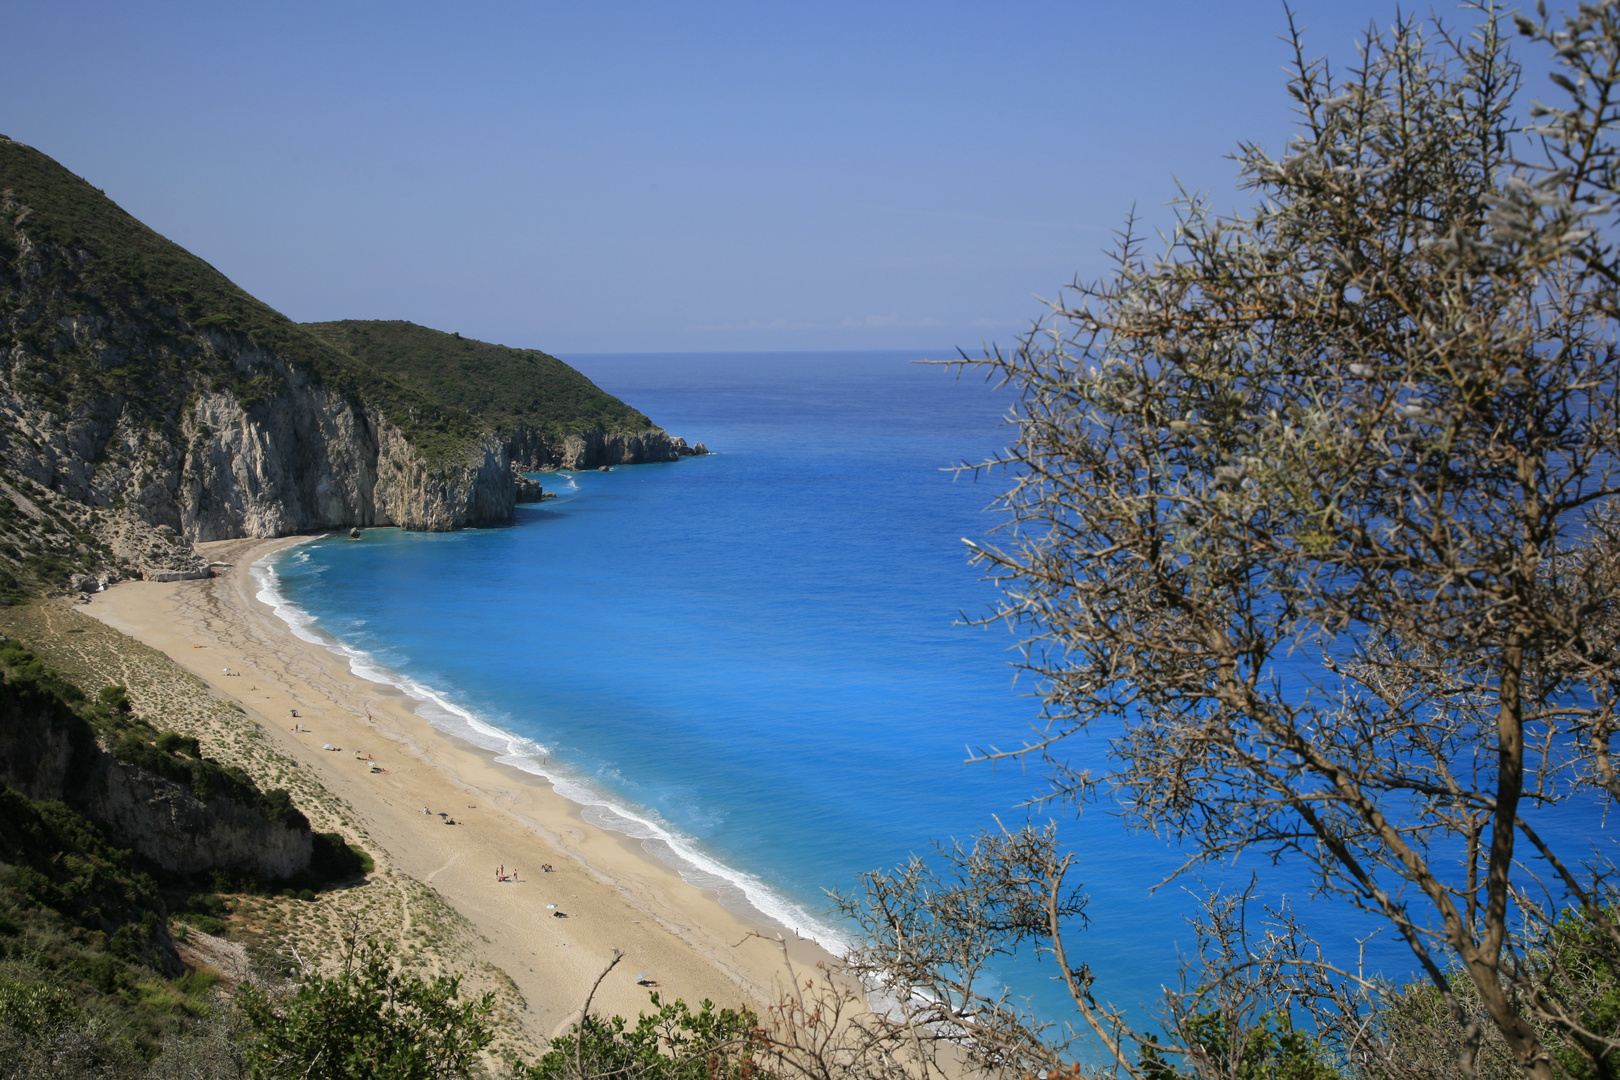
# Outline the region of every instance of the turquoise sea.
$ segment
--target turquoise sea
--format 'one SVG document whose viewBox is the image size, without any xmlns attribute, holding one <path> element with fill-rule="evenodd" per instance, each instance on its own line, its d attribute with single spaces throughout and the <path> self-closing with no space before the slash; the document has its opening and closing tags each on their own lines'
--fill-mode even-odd
<svg viewBox="0 0 1620 1080">
<path fill-rule="evenodd" d="M 541 476 L 558 499 L 519 508 L 514 526 L 443 534 L 372 530 L 362 541 L 320 538 L 285 551 L 263 569 L 265 593 L 300 631 L 347 653 L 358 672 L 407 688 L 427 723 L 495 750 L 508 762 L 548 777 L 596 823 L 629 834 L 729 905 L 754 909 L 837 948 L 848 929 L 828 921 L 824 889 L 850 889 L 859 871 L 892 866 L 931 843 L 1025 820 L 1040 778 L 1014 767 L 963 764 L 968 745 L 1019 746 L 1039 711 L 1027 681 L 1013 682 L 1014 639 L 1006 630 L 959 626 L 961 613 L 982 614 L 997 595 L 967 564 L 963 536 L 982 540 L 998 519 L 985 511 L 1004 480 L 953 476 L 949 465 L 986 458 L 1004 444 L 1008 393 L 919 361 L 925 354 L 840 354 L 581 356 L 567 359 L 668 429 L 715 452 L 675 463 Z M 1124 1006 L 1150 1005 L 1175 977 L 1177 943 L 1187 944 L 1182 886 L 1151 891 L 1181 861 L 1152 836 L 1132 835 L 1103 806 L 1063 826 L 1091 901 L 1089 927 L 1070 944 L 1098 973 L 1100 993 Z M 1004 973 L 1014 990 L 1054 1017 L 1067 1015 L 1048 968 L 1021 962 Z M 1324 929 L 1345 944 L 1364 925 L 1336 913 Z M 1267 877 L 1268 897 L 1289 891 L 1287 876 Z M 1102 747 L 1075 747 L 1078 756 L 1103 764 Z M 1400 971 L 1409 966 L 1397 950 L 1376 951 Z"/>
</svg>

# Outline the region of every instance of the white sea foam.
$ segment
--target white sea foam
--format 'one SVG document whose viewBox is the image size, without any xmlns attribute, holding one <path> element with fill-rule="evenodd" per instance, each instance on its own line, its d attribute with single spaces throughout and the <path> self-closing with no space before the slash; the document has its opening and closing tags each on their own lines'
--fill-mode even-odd
<svg viewBox="0 0 1620 1080">
<path fill-rule="evenodd" d="M 735 912 L 772 921 L 841 955 L 849 946 L 845 935 L 746 872 L 728 866 L 702 851 L 699 845 L 652 811 L 634 809 L 610 799 L 565 767 L 550 762 L 551 750 L 541 743 L 512 733 L 448 699 L 442 692 L 386 667 L 369 654 L 320 629 L 315 618 L 283 595 L 273 562 L 279 557 L 307 562 L 310 554 L 293 548 L 272 553 L 254 563 L 250 570 L 259 587 L 256 594 L 300 639 L 322 646 L 345 660 L 356 677 L 395 688 L 418 703 L 414 711 L 437 729 L 495 753 L 496 761 L 546 779 L 560 795 L 581 806 L 581 816 L 591 824 L 641 841 L 644 850 L 675 870 L 692 886 L 716 893 L 722 905 Z"/>
</svg>

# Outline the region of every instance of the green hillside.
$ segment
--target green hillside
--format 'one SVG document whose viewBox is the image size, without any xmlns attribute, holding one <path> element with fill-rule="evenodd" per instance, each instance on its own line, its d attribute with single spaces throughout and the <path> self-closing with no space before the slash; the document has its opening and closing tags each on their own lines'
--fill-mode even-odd
<svg viewBox="0 0 1620 1080">
<path fill-rule="evenodd" d="M 427 458 L 439 457 L 476 438 L 479 426 L 462 410 L 419 393 L 322 342 L 288 318 L 243 291 L 212 266 L 131 217 L 100 191 L 36 149 L 0 138 L 0 226 L 0 264 L 0 351 L 20 343 L 30 355 L 13 374 L 19 390 L 39 395 L 67 414 L 114 398 L 131 401 L 161 428 L 176 422 L 192 379 L 203 378 L 231 390 L 248 406 L 279 391 L 282 381 L 265 365 L 244 371 L 198 345 L 197 332 L 212 330 L 244 336 L 262 349 L 274 352 L 332 390 L 379 407 Z M 48 254 L 42 279 L 21 274 L 23 242 Z M 65 329 L 64 319 L 91 323 L 101 332 L 76 336 Z M 106 329 L 114 329 L 122 347 L 106 348 Z"/>
<path fill-rule="evenodd" d="M 442 530 L 509 522 L 519 489 L 512 470 L 672 461 L 696 451 L 567 365 L 541 352 L 472 341 L 405 322 L 348 322 L 299 325 L 236 286 L 218 270 L 131 217 L 99 190 L 39 151 L 0 136 L 0 411 L 10 422 L 0 426 L 0 603 L 28 591 L 94 591 L 98 583 L 131 576 L 172 578 L 207 574 L 206 562 L 190 543 L 273 530 L 276 534 L 379 525 Z"/>
<path fill-rule="evenodd" d="M 595 386 L 587 377 L 559 360 L 538 350 L 517 349 L 461 337 L 403 321 L 346 321 L 303 324 L 314 336 L 399 382 L 505 432 L 524 427 L 552 437 L 595 427 L 608 431 L 641 431 L 654 426 L 646 416 Z"/>
</svg>

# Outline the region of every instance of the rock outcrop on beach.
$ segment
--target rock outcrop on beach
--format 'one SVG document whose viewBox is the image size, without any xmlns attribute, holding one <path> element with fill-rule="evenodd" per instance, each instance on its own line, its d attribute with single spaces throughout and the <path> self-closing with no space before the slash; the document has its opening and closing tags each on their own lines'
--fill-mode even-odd
<svg viewBox="0 0 1620 1080">
<path fill-rule="evenodd" d="M 82 789 L 75 792 L 70 804 L 107 830 L 109 835 L 164 869 L 185 875 L 218 869 L 269 879 L 287 879 L 303 873 L 310 866 L 314 837 L 306 822 L 300 827 L 267 816 L 262 810 L 219 795 L 201 801 L 190 789 L 104 752 L 98 755 Z"/>
<path fill-rule="evenodd" d="M 0 782 L 35 800 L 63 802 L 101 827 L 114 842 L 131 849 L 164 870 L 185 874 L 219 869 L 270 879 L 285 879 L 304 873 L 310 866 L 314 840 L 309 824 L 293 809 L 268 805 L 262 797 L 245 799 L 174 780 L 108 747 L 48 673 L 34 678 L 14 671 L 0 675 Z M 182 759 L 147 743 L 143 755 L 158 761 L 161 754 Z M 242 785 L 253 796 L 260 794 L 248 784 Z"/>
<path fill-rule="evenodd" d="M 62 590 L 75 573 L 105 582 L 124 577 L 171 579 L 208 574 L 192 542 L 387 525 L 439 531 L 510 521 L 524 470 L 673 460 L 694 451 L 551 356 L 474 342 L 405 323 L 340 323 L 301 327 L 245 293 L 211 266 L 145 227 L 80 178 L 33 148 L 0 137 L 0 592 L 16 580 Z M 409 364 L 394 363 L 371 341 L 410 339 Z"/>
</svg>

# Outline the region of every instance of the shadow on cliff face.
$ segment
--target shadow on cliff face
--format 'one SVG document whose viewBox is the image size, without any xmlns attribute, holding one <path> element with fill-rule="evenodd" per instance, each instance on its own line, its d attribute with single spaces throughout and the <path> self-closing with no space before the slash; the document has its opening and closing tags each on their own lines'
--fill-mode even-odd
<svg viewBox="0 0 1620 1080">
<path fill-rule="evenodd" d="M 236 891 L 286 887 L 307 891 L 369 873 L 369 860 L 337 833 L 315 833 L 285 790 L 262 791 L 244 771 L 206 757 L 196 739 L 160 730 L 134 714 L 123 687 L 104 687 L 94 700 L 15 643 L 0 643 L 0 781 L 36 802 L 60 802 L 103 832 L 111 843 L 130 850 L 144 871 L 182 886 L 206 877 L 228 879 Z"/>
</svg>

